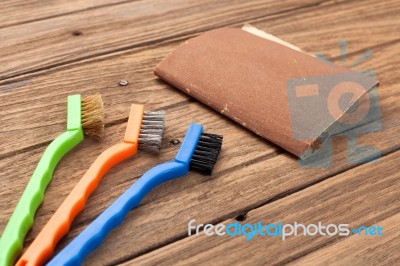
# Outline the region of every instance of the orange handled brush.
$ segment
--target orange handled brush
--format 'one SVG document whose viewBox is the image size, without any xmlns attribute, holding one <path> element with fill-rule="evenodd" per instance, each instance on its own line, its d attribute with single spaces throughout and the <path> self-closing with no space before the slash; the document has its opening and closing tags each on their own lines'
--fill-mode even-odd
<svg viewBox="0 0 400 266">
<path fill-rule="evenodd" d="M 158 151 L 161 146 L 162 136 L 164 128 L 165 111 L 151 112 L 144 112 L 144 106 L 133 104 L 131 108 L 124 141 L 109 148 L 100 155 L 64 201 L 27 250 L 18 261 L 16 265 L 21 266 L 26 266 L 43 265 L 50 259 L 59 240 L 68 233 L 73 220 L 84 208 L 87 200 L 96 188 L 107 171 L 115 165 L 131 157 L 136 154 L 138 147 L 152 151 Z"/>
</svg>

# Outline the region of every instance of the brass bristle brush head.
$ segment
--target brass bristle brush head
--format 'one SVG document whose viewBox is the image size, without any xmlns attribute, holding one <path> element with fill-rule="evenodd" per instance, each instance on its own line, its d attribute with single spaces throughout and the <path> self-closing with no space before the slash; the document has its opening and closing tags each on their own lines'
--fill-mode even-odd
<svg viewBox="0 0 400 266">
<path fill-rule="evenodd" d="M 104 127 L 104 108 L 102 99 L 100 94 L 95 94 L 97 95 L 92 95 L 84 97 L 81 104 L 82 108 L 82 126 L 84 135 L 95 138 L 97 140 L 101 140 L 103 135 Z"/>
</svg>

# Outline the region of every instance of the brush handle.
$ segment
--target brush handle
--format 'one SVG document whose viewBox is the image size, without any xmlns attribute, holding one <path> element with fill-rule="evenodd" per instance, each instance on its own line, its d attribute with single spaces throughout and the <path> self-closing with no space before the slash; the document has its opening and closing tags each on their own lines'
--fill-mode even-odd
<svg viewBox="0 0 400 266">
<path fill-rule="evenodd" d="M 130 210 L 136 207 L 140 202 L 153 188 L 166 181 L 185 175 L 188 171 L 188 165 L 174 161 L 161 164 L 153 168 L 147 172 L 140 178 L 110 206 L 56 256 L 46 266 L 54 266 L 81 265 L 85 258 L 100 245 L 111 231 L 121 223 Z"/>
<path fill-rule="evenodd" d="M 13 264 L 16 258 L 22 251 L 24 239 L 27 233 L 33 225 L 34 217 L 37 209 L 43 201 L 45 191 L 52 178 L 53 173 L 58 163 L 62 157 L 83 140 L 83 133 L 81 129 L 78 129 L 65 132 L 58 137 L 47 147 L 36 168 L 6 227 L 0 239 L 0 266 L 9 266 Z"/>
<path fill-rule="evenodd" d="M 111 147 L 104 151 L 95 161 L 67 197 L 50 219 L 36 238 L 19 260 L 15 266 L 37 266 L 44 265 L 51 257 L 57 244 L 63 236 L 67 234 L 75 217 L 83 210 L 89 197 L 95 190 L 108 170 L 117 164 L 135 155 L 137 151 L 137 143 L 128 143 L 122 142 Z"/>
</svg>

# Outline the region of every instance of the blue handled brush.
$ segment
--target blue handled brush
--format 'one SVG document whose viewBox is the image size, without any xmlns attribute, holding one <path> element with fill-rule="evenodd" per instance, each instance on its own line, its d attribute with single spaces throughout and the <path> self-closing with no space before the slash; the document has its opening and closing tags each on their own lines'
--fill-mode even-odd
<svg viewBox="0 0 400 266">
<path fill-rule="evenodd" d="M 203 133 L 203 126 L 196 124 L 191 124 L 188 130 L 178 153 L 173 161 L 164 163 L 154 167 L 147 172 L 140 178 L 123 194 L 68 245 L 55 257 L 46 265 L 51 266 L 64 266 L 69 265 L 73 266 L 82 264 L 85 258 L 101 244 L 110 231 L 119 225 L 123 220 L 130 210 L 136 207 L 145 196 L 154 188 L 162 183 L 185 175 L 191 170 L 195 170 L 204 174 L 211 175 L 214 166 L 216 162 L 222 146 L 222 136 L 211 134 Z"/>
</svg>

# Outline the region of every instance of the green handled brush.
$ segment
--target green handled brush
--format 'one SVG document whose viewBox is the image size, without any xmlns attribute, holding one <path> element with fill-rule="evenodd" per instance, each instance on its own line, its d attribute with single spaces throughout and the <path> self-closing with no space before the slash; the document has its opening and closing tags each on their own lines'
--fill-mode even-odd
<svg viewBox="0 0 400 266">
<path fill-rule="evenodd" d="M 53 173 L 59 161 L 65 155 L 83 140 L 84 135 L 91 136 L 100 140 L 104 129 L 104 118 L 103 103 L 100 95 L 89 96 L 82 99 L 80 95 L 73 95 L 68 97 L 67 131 L 60 135 L 48 146 L 39 162 L 2 235 L 0 239 L 0 266 L 11 266 L 22 251 L 24 239 L 33 224 L 35 213 L 43 200 L 45 191 L 52 178 Z"/>
</svg>

